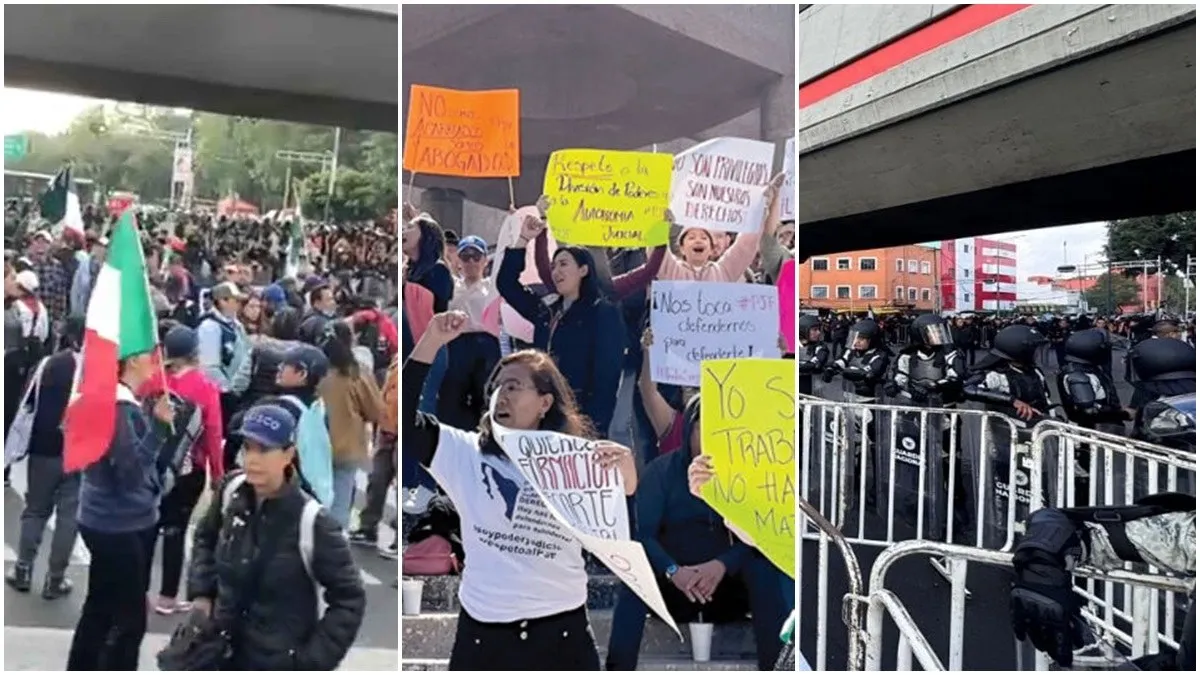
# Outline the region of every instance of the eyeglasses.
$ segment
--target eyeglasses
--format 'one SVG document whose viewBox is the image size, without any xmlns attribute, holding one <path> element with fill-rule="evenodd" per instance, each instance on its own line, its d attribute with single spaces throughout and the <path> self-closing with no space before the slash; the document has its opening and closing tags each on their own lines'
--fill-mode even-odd
<svg viewBox="0 0 1200 675">
<path fill-rule="evenodd" d="M 534 385 L 511 379 L 500 383 L 492 389 L 493 392 L 498 390 L 503 396 L 510 396 L 528 391 L 532 391 L 536 392 L 536 388 Z"/>
<path fill-rule="evenodd" d="M 458 256 L 460 260 L 470 262 L 475 262 L 479 261 L 483 259 L 483 255 L 477 252 L 469 252 L 460 253 Z"/>
</svg>

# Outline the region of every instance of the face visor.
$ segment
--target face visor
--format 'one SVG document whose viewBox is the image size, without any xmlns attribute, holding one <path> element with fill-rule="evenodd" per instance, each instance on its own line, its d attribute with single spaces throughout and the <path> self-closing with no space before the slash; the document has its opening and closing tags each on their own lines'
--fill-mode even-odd
<svg viewBox="0 0 1200 675">
<path fill-rule="evenodd" d="M 927 346 L 944 346 L 952 344 L 952 337 L 948 326 L 943 323 L 936 323 L 923 326 L 916 329 L 923 344 Z"/>
</svg>

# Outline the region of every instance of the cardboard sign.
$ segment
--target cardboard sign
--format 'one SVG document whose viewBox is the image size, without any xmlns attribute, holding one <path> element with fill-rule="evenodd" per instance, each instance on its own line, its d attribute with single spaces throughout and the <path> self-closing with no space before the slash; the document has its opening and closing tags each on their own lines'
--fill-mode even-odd
<svg viewBox="0 0 1200 675">
<path fill-rule="evenodd" d="M 558 241 L 571 244 L 607 247 L 634 247 L 655 246 L 667 243 L 670 229 L 665 217 L 668 206 L 672 172 L 672 157 L 665 154 L 585 149 L 556 150 L 550 157 L 545 176 L 543 192 L 550 200 L 546 218 Z"/>
<path fill-rule="evenodd" d="M 463 91 L 412 84 L 403 152 L 403 168 L 413 173 L 466 177 L 511 177 L 520 175 L 519 90 Z"/>
<path fill-rule="evenodd" d="M 617 469 L 605 470 L 598 466 L 594 457 L 595 442 L 555 432 L 514 430 L 500 425 L 492 414 L 492 429 L 497 442 L 556 520 L 581 542 L 583 548 L 594 554 L 603 563 L 678 635 L 679 631 L 666 606 L 651 566 L 641 543 L 631 539 L 623 478 Z M 492 396 L 490 410 L 494 411 L 497 395 Z"/>
<path fill-rule="evenodd" d="M 779 320 L 780 332 L 784 337 L 787 346 L 788 352 L 794 354 L 796 349 L 796 325 L 797 321 L 796 300 L 796 267 L 794 258 L 785 261 L 780 271 L 777 286 L 779 297 Z"/>
<path fill-rule="evenodd" d="M 701 362 L 714 359 L 743 358 L 776 358 L 780 356 L 778 342 L 779 328 L 778 291 L 770 286 L 741 283 L 717 283 L 686 281 L 653 281 L 651 291 L 651 324 L 654 340 L 650 353 L 651 379 L 656 382 L 696 387 L 701 385 Z"/>
<path fill-rule="evenodd" d="M 753 233 L 760 231 L 767 204 L 764 191 L 770 181 L 774 154 L 774 145 L 765 142 L 738 138 L 718 138 L 701 143 L 675 156 L 670 205 L 677 225 L 683 228 L 702 228 L 715 231 Z"/>
<path fill-rule="evenodd" d="M 779 193 L 780 221 L 794 221 L 796 217 L 796 167 L 798 159 L 796 152 L 795 137 L 791 137 L 786 141 L 783 162 L 783 168 L 785 177 Z"/>
<path fill-rule="evenodd" d="M 701 418 L 702 452 L 712 458 L 715 476 L 701 491 L 702 497 L 719 514 L 749 537 L 757 548 L 782 571 L 795 579 L 796 460 L 795 423 L 796 408 L 795 365 L 791 360 L 721 360 L 704 362 L 701 386 Z"/>
</svg>

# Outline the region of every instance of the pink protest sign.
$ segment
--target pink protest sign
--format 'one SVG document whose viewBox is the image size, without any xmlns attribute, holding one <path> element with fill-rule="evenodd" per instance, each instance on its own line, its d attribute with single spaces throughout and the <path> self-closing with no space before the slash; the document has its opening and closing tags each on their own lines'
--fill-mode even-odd
<svg viewBox="0 0 1200 675">
<path fill-rule="evenodd" d="M 779 294 L 779 301 L 778 305 L 780 321 L 780 332 L 784 337 L 788 353 L 795 353 L 796 339 L 795 330 L 797 318 L 796 293 L 796 268 L 794 259 L 785 262 L 781 268 L 777 286 Z"/>
</svg>

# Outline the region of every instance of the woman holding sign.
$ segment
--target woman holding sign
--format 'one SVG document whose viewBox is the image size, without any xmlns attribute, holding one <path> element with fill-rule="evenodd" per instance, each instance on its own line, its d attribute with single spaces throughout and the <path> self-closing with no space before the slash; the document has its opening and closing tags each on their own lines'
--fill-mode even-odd
<svg viewBox="0 0 1200 675">
<path fill-rule="evenodd" d="M 453 501 L 460 515 L 466 563 L 459 592 L 461 610 L 449 666 L 451 670 L 600 670 L 599 659 L 586 611 L 587 579 L 580 542 L 553 516 L 497 441 L 497 427 L 523 431 L 546 430 L 588 439 L 593 428 L 577 407 L 570 387 L 550 356 L 535 350 L 522 350 L 501 359 L 486 389 L 495 396 L 492 411 L 482 417 L 478 432 L 467 432 L 439 423 L 435 417 L 416 410 L 429 367 L 440 349 L 466 329 L 469 317 L 459 311 L 435 315 L 404 365 L 401 425 L 406 451 L 429 470 Z M 637 486 L 636 468 L 629 448 L 601 441 L 595 445 L 597 466 L 604 470 L 618 469 L 628 496 Z"/>
<path fill-rule="evenodd" d="M 504 254 L 496 281 L 497 290 L 509 305 L 534 326 L 534 346 L 549 353 L 573 390 L 580 407 L 596 430 L 606 431 L 612 422 L 626 341 L 622 312 L 602 298 L 594 273 L 595 263 L 590 251 L 580 246 L 560 246 L 552 258 L 552 279 L 558 298 L 548 305 L 519 282 L 526 258 L 526 246 L 544 232 L 546 221 L 530 215 L 523 220 L 520 236 Z"/>
</svg>

